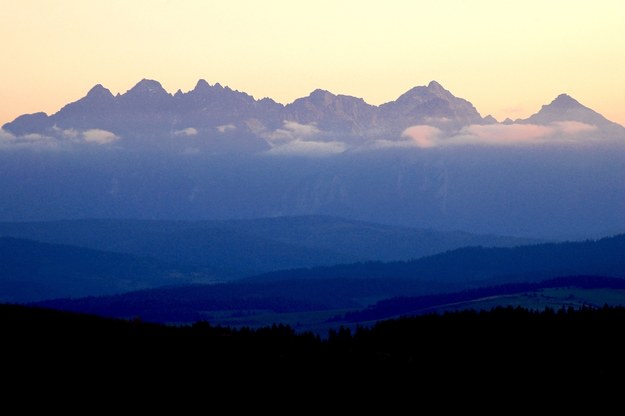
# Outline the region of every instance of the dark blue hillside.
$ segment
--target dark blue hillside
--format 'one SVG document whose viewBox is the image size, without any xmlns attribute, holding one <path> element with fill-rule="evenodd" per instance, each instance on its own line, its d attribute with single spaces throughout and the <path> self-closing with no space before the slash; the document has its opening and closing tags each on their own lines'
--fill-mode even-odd
<svg viewBox="0 0 625 416">
<path fill-rule="evenodd" d="M 470 286 L 525 281 L 537 281 L 567 275 L 599 275 L 620 277 L 625 275 L 625 234 L 593 241 L 539 244 L 508 248 L 467 247 L 411 261 L 386 263 L 374 262 L 318 268 L 274 272 L 252 278 L 253 281 L 273 281 L 295 279 L 359 278 L 364 279 L 391 277 L 401 279 L 413 279 L 442 283 L 463 284 Z"/>
<path fill-rule="evenodd" d="M 218 285 L 199 285 L 190 287 L 162 288 L 107 297 L 80 299 L 64 299 L 41 303 L 48 307 L 118 317 L 141 316 L 145 320 L 165 322 L 187 322 L 210 317 L 212 312 L 256 315 L 268 311 L 278 314 L 307 311 L 360 310 L 385 299 L 403 297 L 420 297 L 416 299 L 396 299 L 378 304 L 383 316 L 390 316 L 438 304 L 481 297 L 486 294 L 528 290 L 537 287 L 539 281 L 566 276 L 590 276 L 573 280 L 552 280 L 553 284 L 568 285 L 613 285 L 611 278 L 625 277 L 625 235 L 594 241 L 571 243 L 547 244 L 506 249 L 488 249 L 482 248 L 462 249 L 411 262 L 389 263 L 364 263 L 324 268 L 290 270 Z M 376 317 L 377 309 L 373 306 L 372 319 Z M 474 292 L 469 289 L 488 287 Z"/>
<path fill-rule="evenodd" d="M 176 267 L 161 261 L 132 255 L 106 252 L 70 246 L 41 243 L 28 240 L 3 237 L 0 240 L 0 301 L 21 302 L 30 302 L 38 300 L 63 297 L 75 297 L 110 294 L 174 284 L 187 284 L 192 281 L 193 269 Z"/>
</svg>

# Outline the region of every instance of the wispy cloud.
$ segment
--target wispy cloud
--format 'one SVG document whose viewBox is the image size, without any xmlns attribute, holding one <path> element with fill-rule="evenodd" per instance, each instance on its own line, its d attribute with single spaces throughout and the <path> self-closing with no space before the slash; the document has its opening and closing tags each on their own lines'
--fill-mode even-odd
<svg viewBox="0 0 625 416">
<path fill-rule="evenodd" d="M 283 127 L 264 134 L 264 138 L 268 140 L 272 144 L 279 144 L 291 141 L 311 138 L 322 133 L 314 123 L 308 124 L 301 124 L 297 122 L 284 120 Z"/>
<path fill-rule="evenodd" d="M 65 129 L 63 129 L 59 127 L 55 124 L 52 128 L 53 133 L 58 137 L 60 137 L 66 139 L 76 139 L 80 136 L 80 132 L 77 130 L 73 128 Z"/>
<path fill-rule="evenodd" d="M 593 138 L 586 133 L 591 133 L 598 129 L 596 126 L 576 121 L 560 121 L 546 125 L 524 124 L 517 124 L 475 125 L 469 126 L 463 129 L 460 134 L 450 139 L 451 144 L 476 144 L 500 146 L 513 145 L 525 145 L 571 143 L 580 143 Z"/>
<path fill-rule="evenodd" d="M 0 128 L 0 148 L 4 149 L 19 148 L 44 149 L 54 149 L 58 147 L 58 144 L 54 137 L 38 133 L 34 133 L 18 136 Z"/>
<path fill-rule="evenodd" d="M 596 126 L 576 121 L 559 121 L 551 124 L 557 129 L 561 131 L 561 132 L 566 134 L 573 135 L 581 133 L 589 132 L 597 130 Z"/>
<path fill-rule="evenodd" d="M 417 125 L 407 128 L 401 135 L 401 137 L 410 139 L 415 146 L 422 148 L 428 148 L 433 147 L 438 145 L 438 142 L 442 135 L 441 130 L 435 127 L 427 125 Z"/>
<path fill-rule="evenodd" d="M 12 142 L 17 138 L 13 134 L 1 128 L 0 129 L 0 142 Z"/>
<path fill-rule="evenodd" d="M 216 127 L 216 128 L 220 134 L 221 132 L 222 134 L 228 131 L 231 131 L 236 129 L 236 126 L 233 124 L 227 124 L 225 125 L 221 125 Z"/>
<path fill-rule="evenodd" d="M 19 139 L 22 141 L 30 142 L 34 142 L 49 141 L 54 139 L 52 137 L 37 133 L 30 133 L 25 135 L 19 136 Z"/>
<path fill-rule="evenodd" d="M 514 146 L 567 143 L 580 143 L 593 138 L 588 134 L 597 130 L 596 126 L 574 121 L 559 121 L 547 125 L 525 124 L 505 124 L 471 125 L 463 128 L 455 134 L 447 135 L 435 127 L 427 125 L 419 125 L 410 127 L 403 132 L 401 137 L 408 140 L 392 141 L 376 141 L 374 146 L 381 147 L 406 147 L 410 144 L 420 148 L 429 148 L 443 146 L 469 145 Z"/>
<path fill-rule="evenodd" d="M 109 131 L 100 129 L 91 129 L 83 132 L 82 134 L 84 141 L 88 143 L 92 143 L 100 145 L 108 144 L 116 141 L 120 139 L 120 137 Z"/>
<path fill-rule="evenodd" d="M 197 129 L 192 127 L 189 127 L 184 129 L 178 130 L 173 132 L 174 136 L 180 137 L 181 136 L 185 137 L 190 136 L 195 136 L 199 133 Z"/>
<path fill-rule="evenodd" d="M 274 155 L 282 155 L 323 156 L 339 154 L 347 150 L 348 147 L 346 143 L 335 141 L 324 142 L 322 141 L 310 141 L 297 139 L 287 143 L 274 147 L 267 152 L 267 154 Z"/>
<path fill-rule="evenodd" d="M 554 133 L 554 128 L 549 126 L 536 125 L 530 124 L 493 124 L 489 125 L 472 125 L 465 128 L 461 131 L 461 135 L 465 135 L 485 144 L 496 144 L 503 145 L 508 144 L 529 143 L 534 142 L 538 139 L 542 139 L 551 135 Z"/>
<path fill-rule="evenodd" d="M 66 138 L 67 139 L 76 139 L 79 135 L 80 133 L 75 129 L 64 129 L 66 130 L 62 130 L 61 133 L 62 137 Z"/>
</svg>

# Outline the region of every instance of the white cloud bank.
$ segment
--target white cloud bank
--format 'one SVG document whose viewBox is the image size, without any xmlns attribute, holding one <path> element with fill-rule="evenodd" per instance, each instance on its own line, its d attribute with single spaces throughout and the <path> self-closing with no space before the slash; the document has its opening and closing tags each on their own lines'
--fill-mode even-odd
<svg viewBox="0 0 625 416">
<path fill-rule="evenodd" d="M 436 146 L 439 139 L 442 135 L 442 131 L 435 127 L 427 125 L 416 125 L 408 128 L 402 133 L 401 137 L 410 139 L 416 147 L 427 148 Z"/>
<path fill-rule="evenodd" d="M 589 140 L 588 134 L 596 130 L 596 126 L 574 121 L 561 121 L 546 125 L 524 124 L 506 124 L 472 125 L 462 128 L 457 134 L 449 136 L 442 133 L 442 131 L 434 127 L 426 125 L 411 126 L 402 133 L 403 142 L 397 142 L 396 147 L 400 144 L 404 146 L 411 144 L 419 148 L 429 148 L 442 146 L 463 145 L 483 145 L 496 146 L 550 144 L 569 142 L 580 142 Z M 389 141 L 377 142 L 381 145 L 388 147 L 392 146 Z"/>
<path fill-rule="evenodd" d="M 266 140 L 268 140 L 271 145 L 278 145 L 297 140 L 304 140 L 312 138 L 315 136 L 320 135 L 321 131 L 317 127 L 315 123 L 307 124 L 301 124 L 297 122 L 284 120 L 282 128 L 266 133 L 263 135 Z"/>
<path fill-rule="evenodd" d="M 120 139 L 120 137 L 113 133 L 109 131 L 100 129 L 91 129 L 83 132 L 82 134 L 84 141 L 88 143 L 92 143 L 100 145 L 108 144 L 116 141 Z"/>
</svg>

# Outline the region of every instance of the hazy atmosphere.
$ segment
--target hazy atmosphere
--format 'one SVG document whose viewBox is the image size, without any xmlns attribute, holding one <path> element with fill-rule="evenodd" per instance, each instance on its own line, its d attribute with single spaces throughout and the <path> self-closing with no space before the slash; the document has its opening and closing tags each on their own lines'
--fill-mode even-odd
<svg viewBox="0 0 625 416">
<path fill-rule="evenodd" d="M 577 390 L 623 376 L 625 364 L 625 152 L 625 4 L 622 0 L 570 1 L 286 1 L 0 0 L 0 323 L 8 386 L 56 386 L 76 392 L 63 376 L 107 397 L 157 386 L 170 396 L 170 384 L 185 391 L 185 402 L 221 386 L 245 400 L 245 387 L 274 389 L 266 398 L 274 405 L 292 397 L 273 378 L 310 395 L 307 404 L 333 393 L 352 399 L 346 388 L 363 394 L 400 382 L 414 403 L 426 385 L 451 398 L 450 387 L 481 389 L 475 398 L 504 397 L 489 388 L 488 381 L 511 392 L 522 381 L 521 403 L 544 382 L 552 392 L 572 382 Z M 319 395 L 298 380 L 312 381 L 326 391 Z M 108 384 L 100 391 L 92 380 Z"/>
</svg>

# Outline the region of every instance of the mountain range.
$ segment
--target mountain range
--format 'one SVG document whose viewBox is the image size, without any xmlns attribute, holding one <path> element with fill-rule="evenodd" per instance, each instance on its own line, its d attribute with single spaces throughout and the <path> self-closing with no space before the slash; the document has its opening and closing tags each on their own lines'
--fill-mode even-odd
<svg viewBox="0 0 625 416">
<path fill-rule="evenodd" d="M 492 116 L 482 117 L 469 101 L 455 96 L 435 81 L 411 89 L 393 101 L 377 106 L 366 103 L 363 99 L 345 95 L 338 95 L 319 89 L 284 106 L 268 98 L 258 100 L 246 93 L 200 80 L 192 91 L 169 94 L 158 81 L 145 79 L 123 94 L 114 95 L 99 83 L 82 98 L 65 106 L 53 115 L 39 113 L 23 115 L 1 127 L 7 134 L 32 140 L 38 137 L 64 139 L 68 141 L 83 139 L 88 142 L 102 144 L 117 142 L 131 148 L 137 144 L 144 146 L 147 139 L 152 148 L 171 149 L 172 140 L 164 142 L 155 139 L 172 138 L 186 145 L 190 143 L 218 152 L 236 152 L 240 153 L 268 151 L 294 141 L 315 141 L 335 143 L 360 144 L 376 139 L 394 140 L 411 136 L 409 129 L 414 126 L 429 126 L 445 136 L 464 135 L 462 129 L 471 126 L 499 125 Z M 516 120 L 515 124 L 535 124 L 548 126 L 554 123 L 577 122 L 605 137 L 625 136 L 625 128 L 612 122 L 563 93 L 528 119 Z M 336 151 L 345 150 L 345 146 L 335 147 Z"/>
</svg>

